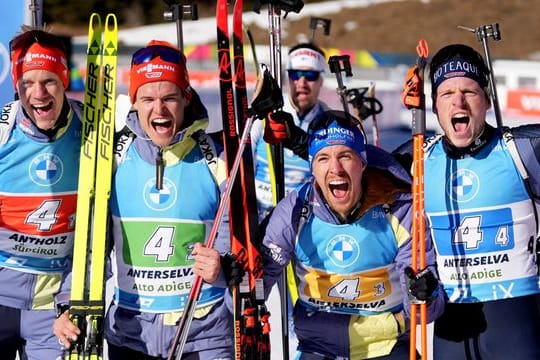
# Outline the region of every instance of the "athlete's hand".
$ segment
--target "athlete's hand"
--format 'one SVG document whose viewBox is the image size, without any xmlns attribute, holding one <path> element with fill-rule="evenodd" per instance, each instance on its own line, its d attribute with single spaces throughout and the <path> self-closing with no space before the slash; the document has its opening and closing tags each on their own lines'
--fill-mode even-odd
<svg viewBox="0 0 540 360">
<path fill-rule="evenodd" d="M 239 285 L 242 281 L 245 274 L 244 267 L 242 263 L 238 260 L 236 255 L 231 252 L 229 252 L 222 256 L 221 257 L 221 262 L 224 274 L 227 280 L 227 285 L 232 286 Z"/>
<path fill-rule="evenodd" d="M 69 310 L 66 310 L 56 319 L 53 325 L 53 330 L 54 334 L 58 337 L 60 343 L 68 350 L 71 346 L 71 342 L 75 342 L 80 334 L 80 329 L 72 323 L 69 317 Z"/>
<path fill-rule="evenodd" d="M 422 80 L 419 75 L 419 70 L 416 64 L 409 69 L 407 74 L 405 83 L 402 92 L 401 99 L 403 103 L 407 109 L 418 108 L 421 106 L 421 96 L 424 95 L 420 93 L 421 89 L 421 84 Z"/>
<path fill-rule="evenodd" d="M 405 274 L 407 278 L 407 283 L 409 294 L 413 297 L 411 303 L 420 303 L 425 301 L 429 303 L 433 298 L 437 296 L 438 285 L 438 281 L 432 271 L 426 267 L 415 274 L 413 269 L 408 266 L 405 270 Z"/>
<path fill-rule="evenodd" d="M 294 124 L 292 116 L 290 113 L 283 111 L 276 111 L 278 112 L 269 113 L 266 120 L 266 125 L 264 131 L 264 139 L 267 143 L 275 145 L 287 140 L 290 135 L 289 127 L 291 123 Z"/>
<path fill-rule="evenodd" d="M 212 248 L 207 248 L 201 243 L 196 243 L 192 252 L 195 262 L 193 266 L 194 273 L 202 278 L 205 282 L 212 283 L 216 281 L 219 275 L 221 267 L 220 259 L 220 255 L 218 251 Z"/>
</svg>

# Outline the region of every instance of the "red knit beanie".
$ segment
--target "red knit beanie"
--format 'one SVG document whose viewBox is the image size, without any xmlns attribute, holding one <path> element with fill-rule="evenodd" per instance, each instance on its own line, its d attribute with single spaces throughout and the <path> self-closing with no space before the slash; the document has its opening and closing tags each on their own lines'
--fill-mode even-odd
<svg viewBox="0 0 540 360">
<path fill-rule="evenodd" d="M 19 79 L 25 71 L 36 70 L 46 70 L 56 74 L 62 82 L 66 89 L 69 85 L 69 72 L 68 65 L 65 54 L 60 49 L 48 47 L 45 47 L 38 42 L 34 42 L 23 54 L 23 49 L 17 49 L 11 54 L 12 66 L 12 77 L 15 88 Z"/>
<path fill-rule="evenodd" d="M 189 101 L 191 98 L 191 90 L 189 80 L 188 72 L 186 67 L 185 58 L 177 47 L 168 42 L 164 41 L 152 40 L 143 48 L 134 54 L 134 60 L 138 52 L 152 47 L 156 47 L 155 55 L 146 61 L 137 64 L 132 60 L 130 75 L 129 94 L 132 104 L 135 102 L 136 93 L 139 87 L 147 83 L 162 81 L 169 81 L 174 83 L 179 87 L 183 94 Z M 177 51 L 180 56 L 183 60 L 175 62 L 168 61 L 162 58 L 159 54 L 159 47 L 167 47 Z"/>
</svg>

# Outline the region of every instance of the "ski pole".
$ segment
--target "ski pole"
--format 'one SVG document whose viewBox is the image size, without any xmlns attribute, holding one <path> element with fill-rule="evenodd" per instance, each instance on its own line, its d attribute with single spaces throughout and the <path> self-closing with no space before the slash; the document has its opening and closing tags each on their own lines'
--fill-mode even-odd
<svg viewBox="0 0 540 360">
<path fill-rule="evenodd" d="M 343 81 L 342 72 L 344 72 L 346 77 L 352 77 L 352 72 L 350 62 L 350 55 L 343 55 L 335 56 L 330 56 L 328 63 L 331 72 L 335 74 L 338 86 L 336 90 L 338 95 L 340 98 L 343 106 L 344 112 L 348 115 L 350 114 L 348 105 L 347 101 L 346 88 Z"/>
<path fill-rule="evenodd" d="M 315 38 L 316 30 L 319 26 L 323 28 L 324 32 L 323 32 L 325 36 L 329 36 L 330 33 L 331 21 L 330 19 L 318 17 L 311 17 L 309 26 L 311 30 L 311 42 L 313 43 Z"/>
<path fill-rule="evenodd" d="M 425 251 L 425 231 L 424 208 L 424 153 L 423 148 L 425 129 L 425 105 L 424 82 L 424 72 L 428 55 L 428 46 L 425 40 L 421 39 L 416 48 L 418 56 L 417 62 L 419 81 L 419 106 L 412 108 L 413 161 L 413 195 L 412 244 L 412 268 L 415 273 L 426 266 Z M 425 302 L 419 302 L 411 301 L 410 322 L 410 351 L 409 355 L 411 360 L 416 360 L 416 340 L 417 308 L 420 307 L 421 335 L 421 359 L 427 359 L 427 308 Z M 421 257 L 418 265 L 418 255 Z"/>
<path fill-rule="evenodd" d="M 198 11 L 197 4 L 175 4 L 174 1 L 168 0 L 163 0 L 169 5 L 169 9 L 164 12 L 163 16 L 166 21 L 176 21 L 177 33 L 177 41 L 178 47 L 182 52 L 184 51 L 183 34 L 183 29 L 182 22 L 188 15 L 190 20 L 198 20 Z"/>
<path fill-rule="evenodd" d="M 304 5 L 302 0 L 256 0 L 254 6 L 254 12 L 259 13 L 262 4 L 268 4 L 268 12 L 270 52 L 270 66 L 272 75 L 279 88 L 281 88 L 281 67 L 282 63 L 281 52 L 281 10 L 285 11 L 285 16 L 289 12 L 299 13 Z M 284 158 L 283 147 L 280 143 L 273 145 L 267 145 L 270 149 L 268 159 L 268 168 L 274 170 L 270 172 L 270 181 L 272 185 L 273 193 L 273 201 L 274 207 L 285 195 L 284 164 Z M 287 274 L 284 270 L 281 275 L 280 280 L 283 286 L 279 286 L 280 304 L 282 327 L 282 344 L 283 360 L 289 360 L 289 342 L 288 311 Z"/>
<path fill-rule="evenodd" d="M 273 75 L 279 86 L 282 87 L 281 71 L 282 73 L 281 40 L 281 9 L 278 2 L 270 2 L 268 6 L 268 16 L 270 27 L 271 69 Z M 289 296 L 289 292 L 287 287 L 288 281 L 287 272 L 283 271 L 280 277 L 282 286 L 278 286 L 280 298 L 281 322 L 282 344 L 282 354 L 284 360 L 289 360 L 289 327 L 288 318 L 289 306 L 288 302 Z M 274 187 L 275 191 L 273 200 L 274 206 L 285 196 L 284 163 L 284 150 L 281 144 L 270 145 L 271 153 L 271 159 L 274 172 L 273 173 Z"/>
<path fill-rule="evenodd" d="M 282 84 L 281 73 L 282 69 L 281 44 L 281 10 L 279 1 L 269 1 L 268 6 L 268 18 L 270 34 L 270 65 L 271 73 L 281 89 Z M 273 201 L 274 207 L 285 196 L 284 169 L 284 150 L 281 144 L 269 145 L 270 149 L 270 154 L 269 158 L 273 171 L 270 175 L 273 184 Z M 282 341 L 282 352 L 284 360 L 289 360 L 289 344 L 288 303 L 287 274 L 285 271 L 281 274 L 280 279 L 282 286 L 278 286 L 280 298 L 281 321 Z"/>
<path fill-rule="evenodd" d="M 268 1 L 268 20 L 270 35 L 270 70 L 279 87 L 282 85 L 281 76 L 281 9 L 279 1 Z M 274 190 L 273 195 L 273 201 L 274 206 L 285 197 L 285 174 L 283 148 L 282 144 L 267 145 L 270 149 L 268 159 L 273 171 L 270 175 Z M 281 275 L 280 280 L 283 286 L 279 286 L 279 292 L 281 315 L 281 341 L 283 352 L 283 360 L 289 360 L 289 325 L 288 316 L 289 310 L 287 284 L 287 274 L 284 270 Z"/>
<path fill-rule="evenodd" d="M 31 0 L 29 5 L 29 9 L 32 15 L 32 28 L 37 29 L 41 28 L 41 9 L 39 5 L 37 0 Z"/>
<path fill-rule="evenodd" d="M 379 131 L 378 128 L 377 120 L 376 116 L 377 112 L 373 110 L 372 117 L 372 128 L 373 142 L 375 146 L 380 147 Z M 376 104 L 375 97 L 375 84 L 374 82 L 370 82 L 368 89 L 368 95 L 370 98 L 370 106 L 372 110 L 375 109 Z"/>
<path fill-rule="evenodd" d="M 218 230 L 222 222 L 225 211 L 228 207 L 231 193 L 235 179 L 239 169 L 245 147 L 250 141 L 249 137 L 251 128 L 253 123 L 253 116 L 247 119 L 236 156 L 235 156 L 231 171 L 225 184 L 225 188 L 208 238 L 205 243 L 205 247 L 212 248 L 218 234 Z M 167 359 L 171 360 L 175 359 L 180 360 L 181 358 L 195 310 L 202 288 L 203 280 L 200 276 L 196 276 L 189 294 L 188 299 L 183 315 L 180 319 L 178 327 Z"/>
<path fill-rule="evenodd" d="M 471 32 L 476 33 L 478 40 L 482 42 L 483 47 L 486 59 L 486 64 L 488 68 L 489 72 L 489 80 L 494 110 L 498 129 L 502 128 L 502 118 L 499 103 L 497 92 L 496 85 L 488 43 L 488 38 L 491 37 L 496 41 L 500 41 L 501 37 L 498 23 L 492 23 L 494 24 L 484 25 L 474 29 L 463 26 L 458 26 L 458 28 L 466 30 Z"/>
</svg>

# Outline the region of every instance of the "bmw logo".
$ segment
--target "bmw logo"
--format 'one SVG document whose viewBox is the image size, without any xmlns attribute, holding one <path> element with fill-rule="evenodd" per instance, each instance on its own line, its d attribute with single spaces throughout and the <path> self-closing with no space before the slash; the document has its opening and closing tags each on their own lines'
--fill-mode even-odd
<svg viewBox="0 0 540 360">
<path fill-rule="evenodd" d="M 150 178 L 146 183 L 143 190 L 143 197 L 146 204 L 149 208 L 158 211 L 162 211 L 166 210 L 170 208 L 176 203 L 177 195 L 177 188 L 173 182 L 166 178 L 163 179 L 163 184 L 162 189 L 156 189 L 156 183 L 155 178 Z"/>
<path fill-rule="evenodd" d="M 38 185 L 43 186 L 48 186 L 56 184 L 62 177 L 63 173 L 63 164 L 61 160 L 57 155 L 49 153 L 38 154 L 30 163 L 29 170 L 29 175 L 32 181 Z"/>
<path fill-rule="evenodd" d="M 349 235 L 344 234 L 340 234 L 332 238 L 329 242 L 326 250 L 328 256 L 335 265 L 342 268 L 347 267 L 355 263 L 359 257 L 360 251 L 358 244 L 355 238 Z"/>
<path fill-rule="evenodd" d="M 460 169 L 453 174 L 449 179 L 447 185 L 448 192 L 453 201 L 460 202 L 467 202 L 473 199 L 478 193 L 480 186 L 479 179 L 477 175 L 472 171 L 468 169 Z"/>
</svg>

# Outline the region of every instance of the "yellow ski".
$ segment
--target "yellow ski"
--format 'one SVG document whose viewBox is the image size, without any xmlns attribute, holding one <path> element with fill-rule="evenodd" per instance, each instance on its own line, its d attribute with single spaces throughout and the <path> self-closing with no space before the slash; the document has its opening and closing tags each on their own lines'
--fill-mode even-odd
<svg viewBox="0 0 540 360">
<path fill-rule="evenodd" d="M 112 178 L 116 88 L 117 50 L 117 22 L 114 14 L 108 14 L 103 27 L 99 14 L 93 13 L 90 18 L 88 35 L 87 66 L 81 147 L 75 238 L 74 242 L 70 312 L 71 320 L 82 330 L 79 338 L 66 355 L 66 359 L 102 359 L 103 341 L 103 320 L 105 309 L 104 289 L 105 285 L 104 277 L 105 267 L 108 211 L 108 203 Z"/>
</svg>

